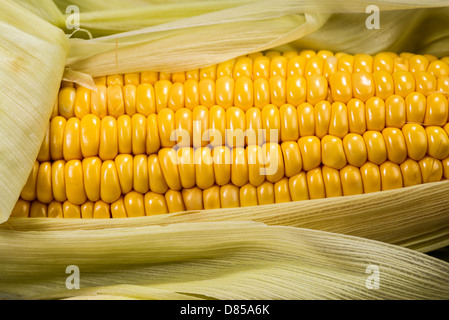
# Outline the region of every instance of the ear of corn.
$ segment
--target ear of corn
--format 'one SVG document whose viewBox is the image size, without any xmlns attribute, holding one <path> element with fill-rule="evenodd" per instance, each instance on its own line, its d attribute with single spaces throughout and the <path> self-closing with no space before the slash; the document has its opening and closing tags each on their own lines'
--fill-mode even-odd
<svg viewBox="0 0 449 320">
<path fill-rule="evenodd" d="M 195 210 L 259 205 L 371 193 L 448 179 L 449 143 L 448 94 L 442 80 L 449 77 L 449 67 L 443 60 L 417 55 L 408 56 L 387 52 L 374 55 L 351 55 L 309 51 L 259 53 L 241 57 L 215 65 L 181 73 L 155 73 L 148 79 L 146 73 L 120 74 L 96 78 L 97 92 L 78 85 L 63 83 L 35 164 L 12 216 L 40 217 L 44 216 L 106 218 L 171 213 L 175 210 Z M 83 215 L 80 208 L 87 202 L 92 203 L 93 214 Z M 180 194 L 174 199 L 169 191 Z M 125 209 L 112 212 L 111 207 Z M 52 211 L 62 206 L 57 215 Z M 399 69 L 398 63 L 409 65 Z"/>
</svg>

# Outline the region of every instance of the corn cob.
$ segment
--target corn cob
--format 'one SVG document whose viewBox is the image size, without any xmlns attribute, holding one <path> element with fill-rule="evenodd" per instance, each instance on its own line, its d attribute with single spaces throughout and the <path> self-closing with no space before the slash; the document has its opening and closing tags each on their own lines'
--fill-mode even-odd
<svg viewBox="0 0 449 320">
<path fill-rule="evenodd" d="M 38 157 L 13 212 L 12 216 L 85 218 L 113 218 L 141 216 L 182 211 L 260 205 L 368 193 L 449 179 L 449 67 L 446 60 L 427 55 L 385 52 L 375 55 L 304 51 L 299 52 L 281 52 L 254 53 L 204 68 L 175 73 L 147 72 L 113 75 L 95 78 L 97 92 L 63 81 Z"/>
</svg>

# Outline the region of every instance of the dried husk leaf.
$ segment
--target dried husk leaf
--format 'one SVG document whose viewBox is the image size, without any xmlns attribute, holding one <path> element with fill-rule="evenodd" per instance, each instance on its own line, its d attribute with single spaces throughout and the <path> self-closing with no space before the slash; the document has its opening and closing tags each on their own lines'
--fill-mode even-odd
<svg viewBox="0 0 449 320">
<path fill-rule="evenodd" d="M 405 248 L 362 238 L 308 229 L 266 225 L 255 222 L 229 222 L 179 223 L 163 227 L 157 226 L 141 226 L 109 229 L 60 231 L 22 231 L 0 230 L 0 297 L 19 299 L 58 299 L 84 297 L 111 297 L 141 299 L 187 299 L 200 297 L 218 299 L 449 299 L 449 263 Z M 70 290 L 66 288 L 66 269 L 69 265 L 78 267 L 80 272 L 80 290 Z M 370 273 L 367 269 L 378 269 L 379 289 L 370 288 Z"/>
<path fill-rule="evenodd" d="M 0 70 L 0 188 L 2 195 L 0 199 L 0 223 L 7 220 L 18 198 L 36 158 L 47 128 L 49 119 L 58 91 L 68 50 L 67 39 L 62 31 L 38 17 L 11 1 L 7 0 L 0 3 Z"/>
</svg>

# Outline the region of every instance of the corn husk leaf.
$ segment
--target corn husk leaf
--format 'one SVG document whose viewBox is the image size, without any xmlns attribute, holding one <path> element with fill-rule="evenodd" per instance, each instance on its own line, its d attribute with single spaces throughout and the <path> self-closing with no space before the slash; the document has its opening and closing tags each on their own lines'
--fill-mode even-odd
<svg viewBox="0 0 449 320">
<path fill-rule="evenodd" d="M 49 119 L 58 91 L 68 50 L 67 40 L 63 32 L 13 2 L 8 0 L 0 3 L 0 63 L 0 189 L 2 193 L 0 200 L 0 223 L 7 220 L 18 198 L 36 158 L 47 128 Z"/>
<path fill-rule="evenodd" d="M 193 299 L 197 298 L 218 299 L 449 299 L 449 263 L 434 258 L 408 249 L 362 238 L 307 229 L 266 225 L 255 222 L 232 222 L 179 223 L 163 227 L 157 226 L 140 226 L 110 229 L 61 231 L 35 231 L 19 232 L 7 230 L 0 230 L 0 290 L 2 298 L 27 299 L 106 298 L 161 299 Z M 65 286 L 68 275 L 64 272 L 68 266 L 77 266 L 80 273 L 80 289 L 70 290 Z M 373 289 L 368 269 L 378 269 L 378 289 Z"/>
<path fill-rule="evenodd" d="M 7 224 L 0 225 L 0 229 L 12 229 L 18 231 L 54 231 L 95 230 L 105 228 L 114 228 L 148 226 L 164 226 L 180 223 L 233 221 L 255 221 L 274 226 L 286 226 L 312 229 L 355 236 L 398 245 L 426 253 L 449 245 L 449 181 L 430 183 L 404 188 L 361 195 L 292 202 L 252 207 L 191 211 L 169 214 L 149 216 L 138 218 L 104 220 L 100 219 L 58 219 L 36 218 L 31 219 L 11 218 Z"/>
</svg>

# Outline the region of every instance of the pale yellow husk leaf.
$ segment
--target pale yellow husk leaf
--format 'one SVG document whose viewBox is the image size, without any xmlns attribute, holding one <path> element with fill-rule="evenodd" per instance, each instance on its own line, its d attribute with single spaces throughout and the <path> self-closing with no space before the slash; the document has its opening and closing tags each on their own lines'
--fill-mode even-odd
<svg viewBox="0 0 449 320">
<path fill-rule="evenodd" d="M 225 299 L 449 299 L 449 263 L 409 249 L 367 239 L 308 229 L 266 225 L 255 222 L 229 222 L 178 223 L 166 226 L 141 226 L 111 229 L 59 231 L 22 231 L 0 230 L 0 297 L 12 299 L 57 299 L 83 297 L 110 297 L 142 299 L 179 299 L 202 298 Z M 65 287 L 68 276 L 65 272 L 68 265 L 79 267 L 80 288 L 75 290 Z M 378 269 L 379 288 L 374 290 L 371 274 L 370 270 Z"/>
<path fill-rule="evenodd" d="M 7 0 L 0 3 L 0 70 L 0 188 L 1 192 L 0 203 L 0 223 L 7 220 L 26 181 L 32 166 L 36 158 L 47 127 L 52 108 L 56 98 L 68 50 L 67 39 L 62 31 L 34 15 L 12 1 Z"/>
</svg>

